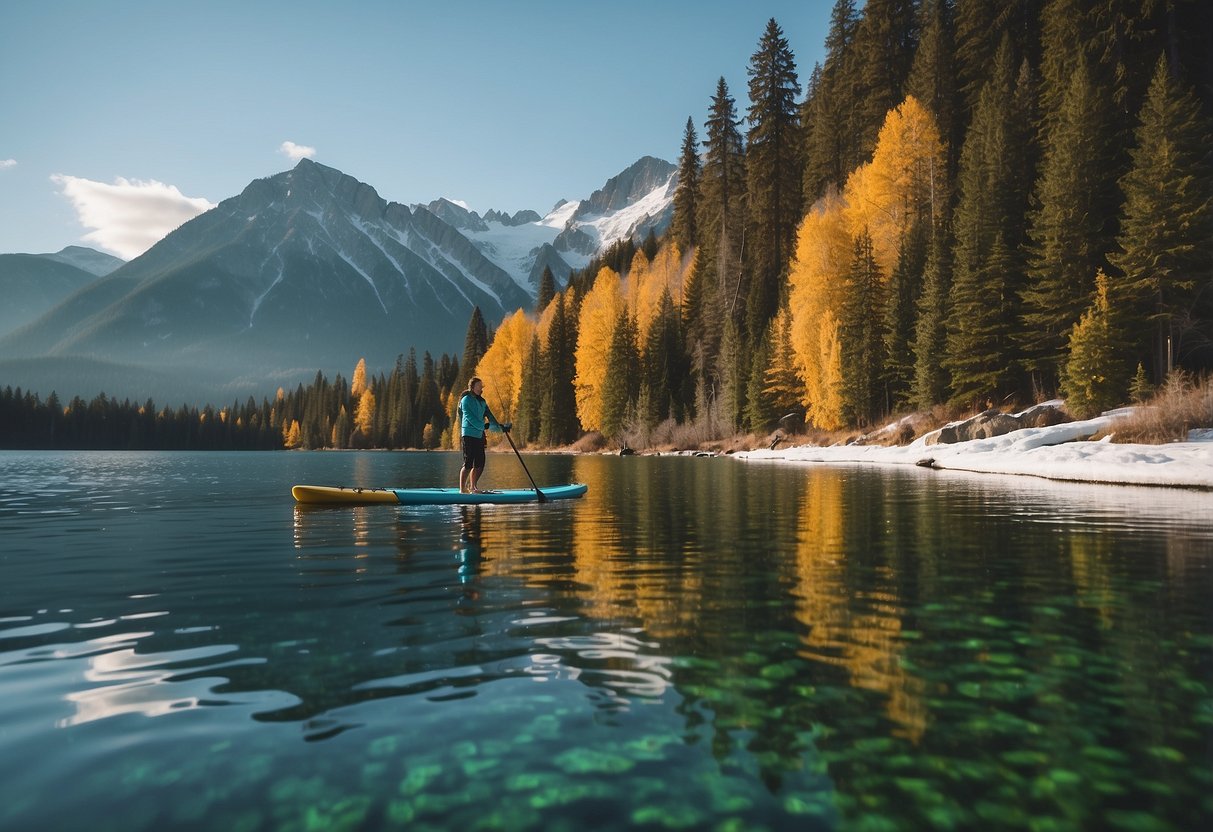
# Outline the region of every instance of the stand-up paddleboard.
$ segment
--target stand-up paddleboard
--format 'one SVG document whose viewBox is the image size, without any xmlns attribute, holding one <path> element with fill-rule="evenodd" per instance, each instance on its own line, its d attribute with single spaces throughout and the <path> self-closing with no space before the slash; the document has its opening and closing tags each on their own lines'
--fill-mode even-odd
<svg viewBox="0 0 1213 832">
<path fill-rule="evenodd" d="M 444 505 L 511 504 L 530 503 L 540 501 L 535 489 L 512 489 L 463 494 L 458 488 L 420 488 L 404 489 L 339 487 L 296 485 L 291 489 L 296 502 L 311 504 L 360 504 L 383 503 L 403 505 Z M 588 486 L 584 484 L 568 484 L 540 488 L 544 502 L 552 500 L 578 498 L 587 492 Z"/>
</svg>

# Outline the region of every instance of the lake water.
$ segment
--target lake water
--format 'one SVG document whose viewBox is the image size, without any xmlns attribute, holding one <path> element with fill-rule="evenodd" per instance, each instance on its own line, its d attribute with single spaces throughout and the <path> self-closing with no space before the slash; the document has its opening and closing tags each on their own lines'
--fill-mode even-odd
<svg viewBox="0 0 1213 832">
<path fill-rule="evenodd" d="M 746 463 L 728 459 L 527 456 L 539 483 L 588 482 L 585 499 L 537 506 L 462 508 L 295 507 L 291 484 L 452 485 L 459 460 L 444 453 L 0 453 L 0 829 L 164 830 L 519 829 L 892 829 L 896 828 L 1199 829 L 1213 819 L 1213 493 L 1084 485 L 906 469 Z M 514 456 L 491 454 L 486 484 L 502 487 L 528 484 Z"/>
</svg>

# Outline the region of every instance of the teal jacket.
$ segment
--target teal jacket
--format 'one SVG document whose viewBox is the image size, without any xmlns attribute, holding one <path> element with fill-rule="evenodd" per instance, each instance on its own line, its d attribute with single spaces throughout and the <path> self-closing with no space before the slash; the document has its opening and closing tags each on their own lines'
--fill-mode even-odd
<svg viewBox="0 0 1213 832">
<path fill-rule="evenodd" d="M 503 429 L 489 409 L 483 397 L 476 396 L 469 391 L 465 391 L 461 397 L 457 406 L 457 414 L 461 423 L 461 435 L 479 438 L 484 437 L 486 426 L 500 433 Z"/>
</svg>

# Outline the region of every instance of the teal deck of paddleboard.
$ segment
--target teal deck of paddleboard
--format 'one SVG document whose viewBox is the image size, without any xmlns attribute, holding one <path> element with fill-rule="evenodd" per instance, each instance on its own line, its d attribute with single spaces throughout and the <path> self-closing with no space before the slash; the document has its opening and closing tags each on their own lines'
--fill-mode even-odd
<svg viewBox="0 0 1213 832">
<path fill-rule="evenodd" d="M 456 488 L 416 488 L 412 489 L 392 489 L 401 505 L 500 504 L 525 503 L 536 502 L 538 498 L 534 489 L 515 489 L 490 491 L 483 493 L 462 493 Z M 581 497 L 589 489 L 586 484 L 570 484 L 540 488 L 546 501 Z"/>
</svg>

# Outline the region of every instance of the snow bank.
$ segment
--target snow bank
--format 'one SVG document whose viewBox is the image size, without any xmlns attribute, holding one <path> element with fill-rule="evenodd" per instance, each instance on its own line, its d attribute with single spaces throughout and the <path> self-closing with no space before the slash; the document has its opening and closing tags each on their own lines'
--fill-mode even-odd
<svg viewBox="0 0 1213 832">
<path fill-rule="evenodd" d="M 1161 445 L 1113 444 L 1107 440 L 1085 441 L 1088 436 L 1113 428 L 1115 420 L 1125 411 L 1114 411 L 1096 418 L 1044 428 L 1023 429 L 995 437 L 951 444 L 927 445 L 924 436 L 907 446 L 885 447 L 852 445 L 824 447 L 803 446 L 777 450 L 759 450 L 735 454 L 736 458 L 750 460 L 781 460 L 803 462 L 926 465 L 936 468 L 986 473 L 1027 475 L 1058 480 L 1213 489 L 1213 438 L 1208 431 L 1193 431 L 1188 442 Z"/>
</svg>

